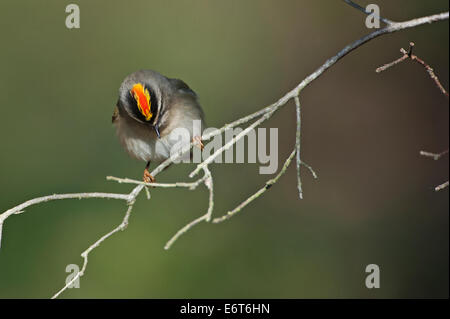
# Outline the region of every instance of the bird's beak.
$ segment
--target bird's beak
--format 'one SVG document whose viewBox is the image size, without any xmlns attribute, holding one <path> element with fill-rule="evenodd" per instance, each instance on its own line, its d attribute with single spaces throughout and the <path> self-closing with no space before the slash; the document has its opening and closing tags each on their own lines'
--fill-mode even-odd
<svg viewBox="0 0 450 319">
<path fill-rule="evenodd" d="M 154 125 L 154 129 L 156 133 L 158 138 L 161 138 L 158 125 Z"/>
</svg>

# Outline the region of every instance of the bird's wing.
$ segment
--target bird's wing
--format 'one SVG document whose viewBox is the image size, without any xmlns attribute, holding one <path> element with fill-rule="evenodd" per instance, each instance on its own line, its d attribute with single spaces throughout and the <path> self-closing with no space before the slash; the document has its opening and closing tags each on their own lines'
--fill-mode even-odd
<svg viewBox="0 0 450 319">
<path fill-rule="evenodd" d="M 169 79 L 169 80 L 171 83 L 177 90 L 182 92 L 193 96 L 193 97 L 197 97 L 197 94 L 183 81 L 179 79 Z"/>
</svg>

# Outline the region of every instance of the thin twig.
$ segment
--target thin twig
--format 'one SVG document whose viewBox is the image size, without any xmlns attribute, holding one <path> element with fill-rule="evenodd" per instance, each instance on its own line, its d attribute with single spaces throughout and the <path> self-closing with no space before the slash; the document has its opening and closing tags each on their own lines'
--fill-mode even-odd
<svg viewBox="0 0 450 319">
<path fill-rule="evenodd" d="M 264 186 L 251 196 L 245 200 L 235 208 L 233 210 L 229 211 L 224 215 L 213 220 L 213 223 L 219 223 L 224 221 L 232 217 L 239 212 L 250 203 L 259 197 L 275 184 L 281 176 L 285 174 L 285 173 L 296 153 L 296 149 L 294 149 L 288 157 L 279 173 L 274 178 L 267 181 Z"/>
<path fill-rule="evenodd" d="M 160 188 L 188 188 L 191 190 L 193 190 L 199 186 L 204 181 L 205 177 L 203 177 L 193 182 L 187 182 L 165 183 L 146 183 L 142 181 L 126 178 L 120 178 L 112 176 L 107 176 L 106 179 L 109 180 L 115 181 L 119 183 L 133 184 L 144 185 L 149 187 Z"/>
<path fill-rule="evenodd" d="M 314 179 L 318 179 L 318 175 L 317 174 L 312 167 L 303 161 L 301 161 L 301 165 L 305 166 L 310 172 L 312 175 Z"/>
<path fill-rule="evenodd" d="M 300 141 L 301 133 L 301 111 L 300 102 L 298 96 L 297 96 L 293 99 L 295 100 L 296 110 L 296 118 L 297 122 L 296 131 L 296 157 L 297 179 L 297 186 L 299 194 L 299 198 L 303 200 L 303 194 L 301 178 L 300 170 L 301 168 L 301 156 L 300 158 L 301 152 L 301 139 Z"/>
<path fill-rule="evenodd" d="M 52 300 L 56 298 L 76 281 L 80 279 L 83 276 L 88 264 L 88 256 L 90 252 L 96 248 L 105 240 L 111 236 L 115 233 L 122 230 L 122 231 L 127 227 L 129 218 L 133 207 L 133 205 L 129 205 L 121 224 L 120 224 L 108 233 L 103 236 L 99 239 L 80 255 L 84 260 L 82 268 L 68 283 L 52 297 Z"/>
<path fill-rule="evenodd" d="M 449 151 L 448 149 L 440 153 L 435 153 L 424 151 L 420 151 L 420 155 L 434 159 L 434 160 L 438 160 L 443 156 L 449 153 Z M 435 191 L 439 191 L 449 186 L 449 181 L 447 181 L 435 187 Z"/>
<path fill-rule="evenodd" d="M 50 201 L 58 200 L 71 199 L 85 199 L 89 198 L 108 199 L 115 199 L 128 201 L 132 200 L 130 196 L 126 194 L 104 193 L 100 193 L 83 193 L 61 194 L 55 194 L 47 196 L 40 197 L 29 200 L 0 214 L 0 246 L 1 248 L 2 232 L 2 226 L 4 221 L 9 217 L 14 214 L 18 214 L 24 212 L 25 208 L 38 204 Z"/>
<path fill-rule="evenodd" d="M 449 153 L 449 151 L 448 149 L 440 153 L 433 153 L 425 151 L 420 151 L 420 155 L 427 157 L 430 157 L 434 159 L 434 160 L 438 160 L 439 159 L 443 156 Z"/>
<path fill-rule="evenodd" d="M 399 58 L 376 69 L 376 72 L 379 73 L 384 71 L 408 59 L 416 62 L 423 66 L 440 91 L 446 96 L 448 97 L 449 95 L 434 72 L 433 68 L 423 60 L 416 55 L 412 54 L 414 46 L 414 42 L 410 42 L 409 46 L 409 50 L 407 51 L 401 47 L 400 52 L 404 55 Z"/>
<path fill-rule="evenodd" d="M 266 191 L 274 185 L 278 180 L 286 171 L 291 162 L 292 158 L 289 156 L 279 173 L 276 177 L 266 182 L 264 187 L 260 189 L 255 193 L 245 200 L 239 205 L 235 208 L 224 215 L 213 220 L 213 223 L 219 223 L 230 218 L 240 211 L 249 204 L 253 201 L 259 197 Z M 302 161 L 301 160 L 301 164 L 308 168 L 314 179 L 317 179 L 318 177 L 316 173 L 311 166 Z M 296 149 L 292 152 L 296 153 Z"/>
<path fill-rule="evenodd" d="M 146 185 L 145 188 L 144 187 L 146 193 L 147 199 L 150 200 L 151 199 L 151 195 L 149 189 L 148 185 L 147 187 Z"/>
<path fill-rule="evenodd" d="M 206 165 L 203 169 L 205 173 L 205 177 L 204 182 L 205 185 L 209 191 L 209 202 L 207 212 L 203 215 L 199 217 L 192 221 L 176 232 L 176 233 L 166 244 L 164 248 L 166 250 L 170 249 L 171 247 L 178 238 L 200 222 L 204 221 L 208 222 L 211 220 L 214 204 L 213 195 L 214 197 L 213 188 L 213 182 L 212 175 L 207 166 Z"/>
<path fill-rule="evenodd" d="M 441 83 L 438 77 L 434 72 L 433 68 L 424 61 L 415 55 L 411 55 L 411 60 L 415 61 L 421 65 L 424 66 L 432 80 L 433 80 L 440 91 L 448 98 L 449 96 L 449 94 L 445 89 Z"/>
<path fill-rule="evenodd" d="M 391 67 L 400 63 L 409 58 L 409 56 L 407 55 L 403 55 L 403 56 L 391 62 L 379 67 L 375 70 L 377 72 L 375 73 L 380 73 L 386 70 Z"/>
<path fill-rule="evenodd" d="M 447 181 L 435 187 L 435 190 L 436 192 L 441 190 L 444 189 L 449 186 L 449 181 Z"/>
<path fill-rule="evenodd" d="M 436 74 L 434 72 L 433 68 L 421 59 L 415 55 L 413 55 L 413 49 L 415 45 L 414 42 L 410 42 L 408 52 L 403 48 L 400 49 L 400 52 L 404 55 L 390 63 L 384 65 L 376 69 L 376 72 L 379 73 L 386 70 L 391 67 L 400 63 L 408 59 L 416 62 L 423 66 L 442 94 L 444 94 L 448 99 L 449 95 L 445 88 L 444 88 Z M 434 160 L 438 160 L 442 156 L 448 153 L 448 150 L 437 154 L 424 151 L 420 151 L 420 155 L 433 158 Z M 436 186 L 435 190 L 438 191 L 448 186 L 448 182 Z"/>
</svg>

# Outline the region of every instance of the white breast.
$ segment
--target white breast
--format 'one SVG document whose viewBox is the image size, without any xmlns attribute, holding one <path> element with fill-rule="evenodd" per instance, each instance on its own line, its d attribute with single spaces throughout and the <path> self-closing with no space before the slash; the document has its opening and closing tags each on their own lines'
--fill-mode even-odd
<svg viewBox="0 0 450 319">
<path fill-rule="evenodd" d="M 176 128 L 183 128 L 189 132 L 189 136 L 186 140 L 187 144 L 191 141 L 194 133 L 193 120 L 201 121 L 201 127 L 199 127 L 199 132 L 194 132 L 200 136 L 204 126 L 201 112 L 189 105 L 183 105 L 172 109 L 165 115 L 171 119 L 165 130 L 161 132 L 161 138 L 158 138 L 155 131 L 147 125 L 142 124 L 127 116 L 119 116 L 114 123 L 116 127 L 117 134 L 122 145 L 131 156 L 142 161 L 160 162 L 168 158 L 171 154 L 171 150 L 174 151 L 174 146 L 180 146 L 180 138 L 174 138 L 173 133 Z"/>
<path fill-rule="evenodd" d="M 155 132 L 149 127 L 135 121 L 127 117 L 120 116 L 115 123 L 117 134 L 122 145 L 129 154 L 131 156 L 139 160 L 146 161 L 144 162 L 153 161 L 159 162 L 167 159 L 170 155 L 170 150 L 172 146 L 168 135 L 162 137 L 158 139 Z"/>
</svg>

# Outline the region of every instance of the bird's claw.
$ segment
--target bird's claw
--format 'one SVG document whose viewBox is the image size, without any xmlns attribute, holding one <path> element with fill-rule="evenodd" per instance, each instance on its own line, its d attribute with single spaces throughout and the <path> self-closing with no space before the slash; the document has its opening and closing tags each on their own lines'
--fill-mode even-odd
<svg viewBox="0 0 450 319">
<path fill-rule="evenodd" d="M 199 147 L 201 151 L 202 150 L 203 152 L 204 147 L 204 143 L 203 145 L 201 136 L 194 136 L 192 140 L 195 146 Z"/>
<path fill-rule="evenodd" d="M 155 182 L 155 178 L 151 175 L 147 168 L 144 171 L 143 177 L 143 181 L 146 183 L 153 183 Z"/>
</svg>

